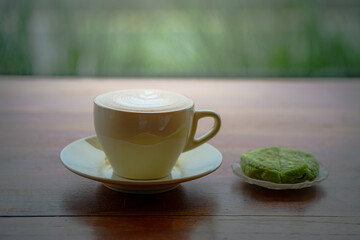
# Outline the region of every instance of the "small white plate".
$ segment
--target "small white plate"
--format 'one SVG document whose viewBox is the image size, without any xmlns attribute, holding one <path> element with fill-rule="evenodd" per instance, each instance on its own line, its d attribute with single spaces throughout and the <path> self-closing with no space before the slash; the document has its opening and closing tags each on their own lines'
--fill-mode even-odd
<svg viewBox="0 0 360 240">
<path fill-rule="evenodd" d="M 190 151 L 181 154 L 177 162 L 170 175 L 165 178 L 153 180 L 134 180 L 121 177 L 113 174 L 113 170 L 106 157 L 96 136 L 91 136 L 72 142 L 63 149 L 60 155 L 63 165 L 71 171 L 81 176 L 104 183 L 105 186 L 113 190 L 127 193 L 146 194 L 150 194 L 163 192 L 171 190 L 177 187 L 180 183 L 193 180 L 209 174 L 219 168 L 222 162 L 222 154 L 214 147 L 209 144 L 204 144 Z"/>
<path fill-rule="evenodd" d="M 319 175 L 315 180 L 311 181 L 306 181 L 301 183 L 291 184 L 282 184 L 266 181 L 255 179 L 249 177 L 244 174 L 240 165 L 240 162 L 236 162 L 231 165 L 234 174 L 242 178 L 246 183 L 257 185 L 265 188 L 277 190 L 294 189 L 299 189 L 313 186 L 314 184 L 319 183 L 327 179 L 328 175 L 328 171 L 320 164 Z"/>
</svg>

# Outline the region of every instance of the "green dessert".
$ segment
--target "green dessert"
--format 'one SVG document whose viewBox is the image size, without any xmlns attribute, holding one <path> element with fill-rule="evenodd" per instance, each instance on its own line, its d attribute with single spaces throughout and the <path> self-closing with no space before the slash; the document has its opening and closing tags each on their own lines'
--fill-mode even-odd
<svg viewBox="0 0 360 240">
<path fill-rule="evenodd" d="M 319 174 L 319 163 L 312 155 L 304 151 L 286 148 L 272 147 L 263 148 L 245 153 L 241 157 L 240 165 L 245 175 L 251 178 L 278 183 L 291 184 L 314 180 Z"/>
</svg>

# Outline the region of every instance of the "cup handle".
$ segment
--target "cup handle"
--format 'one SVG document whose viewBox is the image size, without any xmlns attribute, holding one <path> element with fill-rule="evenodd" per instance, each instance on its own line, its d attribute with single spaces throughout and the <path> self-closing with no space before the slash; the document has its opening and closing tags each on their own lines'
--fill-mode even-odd
<svg viewBox="0 0 360 240">
<path fill-rule="evenodd" d="M 183 151 L 184 152 L 191 150 L 197 147 L 206 142 L 212 138 L 217 134 L 220 129 L 221 125 L 221 119 L 218 113 L 215 112 L 210 110 L 198 110 L 194 113 L 191 130 L 190 131 L 188 140 Z M 206 117 L 212 117 L 214 120 L 214 124 L 210 130 L 202 136 L 198 138 L 195 138 L 195 134 L 197 129 L 199 119 L 204 118 Z"/>
</svg>

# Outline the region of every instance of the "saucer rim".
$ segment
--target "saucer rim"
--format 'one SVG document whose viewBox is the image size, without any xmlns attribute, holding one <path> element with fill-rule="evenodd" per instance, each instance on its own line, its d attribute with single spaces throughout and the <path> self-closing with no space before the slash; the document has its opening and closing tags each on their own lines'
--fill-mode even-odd
<svg viewBox="0 0 360 240">
<path fill-rule="evenodd" d="M 105 183 L 118 185 L 139 186 L 147 186 L 164 185 L 168 185 L 179 184 L 184 182 L 191 181 L 196 179 L 201 178 L 214 172 L 222 166 L 223 162 L 223 157 L 221 152 L 215 147 L 208 143 L 205 143 L 198 147 L 199 148 L 203 146 L 203 145 L 207 145 L 214 149 L 218 153 L 220 157 L 220 161 L 218 165 L 214 168 L 210 170 L 203 173 L 192 176 L 170 180 L 163 180 L 159 179 L 147 180 L 139 180 L 123 178 L 122 180 L 115 180 L 107 178 L 97 177 L 92 176 L 82 172 L 76 170 L 67 165 L 63 159 L 64 152 L 73 145 L 79 142 L 84 141 L 91 138 L 97 138 L 97 135 L 91 135 L 71 142 L 63 148 L 60 154 L 60 160 L 64 167 L 76 174 L 89 179 L 100 182 Z M 195 149 L 190 151 L 197 150 Z"/>
</svg>

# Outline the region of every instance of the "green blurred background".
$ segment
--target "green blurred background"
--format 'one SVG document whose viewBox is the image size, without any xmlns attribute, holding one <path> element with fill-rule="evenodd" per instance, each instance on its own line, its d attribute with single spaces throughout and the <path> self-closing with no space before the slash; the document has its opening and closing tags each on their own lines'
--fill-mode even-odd
<svg viewBox="0 0 360 240">
<path fill-rule="evenodd" d="M 249 0 L 243 1 L 225 0 L 221 1 L 205 0 L 193 1 L 157 0 L 134 0 L 130 1 L 112 0 L 74 0 L 30 1 L 0 0 L 0 75 L 88 76 L 145 77 L 360 77 L 360 1 L 322 0 Z"/>
</svg>

